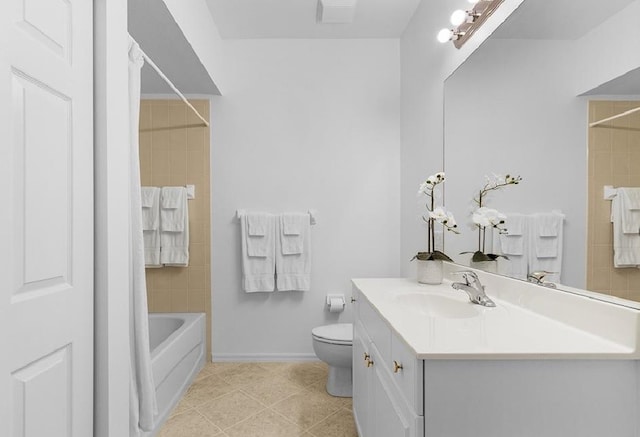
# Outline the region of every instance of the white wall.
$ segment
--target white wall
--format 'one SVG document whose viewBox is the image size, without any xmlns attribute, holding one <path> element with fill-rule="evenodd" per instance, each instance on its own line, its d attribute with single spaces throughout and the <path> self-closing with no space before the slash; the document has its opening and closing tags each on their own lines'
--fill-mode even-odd
<svg viewBox="0 0 640 437">
<path fill-rule="evenodd" d="M 327 323 L 353 321 L 350 309 L 336 317 L 325 310 L 324 300 L 327 293 L 351 294 L 350 278 L 399 276 L 400 192 L 399 44 L 398 40 L 228 40 L 226 44 L 229 75 L 225 95 L 212 99 L 212 253 L 213 359 L 231 359 L 313 357 L 310 331 L 313 327 Z M 240 231 L 235 215 L 237 209 L 261 210 L 273 212 L 319 210 L 318 224 L 312 228 L 312 291 L 245 294 L 241 288 Z"/>
</svg>

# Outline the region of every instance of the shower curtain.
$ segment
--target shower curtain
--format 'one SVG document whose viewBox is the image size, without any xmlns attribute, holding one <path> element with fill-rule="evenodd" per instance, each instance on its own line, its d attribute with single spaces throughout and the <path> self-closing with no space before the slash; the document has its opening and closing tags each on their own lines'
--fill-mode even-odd
<svg viewBox="0 0 640 437">
<path fill-rule="evenodd" d="M 154 426 L 154 416 L 157 412 L 157 408 L 154 381 L 152 375 L 149 336 L 147 296 L 145 273 L 144 249 L 142 222 L 140 168 L 138 139 L 141 78 L 141 71 L 144 61 L 142 53 L 137 43 L 131 39 L 129 50 L 129 97 L 130 119 L 130 247 L 131 251 L 130 276 L 130 318 L 129 322 L 130 332 L 131 363 L 130 406 L 130 437 L 140 436 L 142 431 L 151 431 Z"/>
</svg>

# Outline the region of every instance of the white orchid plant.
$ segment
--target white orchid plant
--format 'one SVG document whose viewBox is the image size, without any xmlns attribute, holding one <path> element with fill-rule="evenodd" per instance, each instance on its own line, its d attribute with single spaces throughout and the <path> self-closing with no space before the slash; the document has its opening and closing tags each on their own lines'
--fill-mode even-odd
<svg viewBox="0 0 640 437">
<path fill-rule="evenodd" d="M 435 206 L 435 196 L 434 191 L 437 186 L 445 181 L 445 172 L 440 172 L 428 177 L 419 187 L 418 195 L 427 197 L 426 207 L 428 214 L 421 217 L 427 224 L 428 233 L 427 238 L 427 252 L 418 252 L 413 259 L 424 260 L 442 260 L 453 261 L 448 256 L 441 251 L 435 250 L 435 227 L 436 223 L 440 224 L 448 231 L 458 234 L 457 225 L 453 214 L 442 206 Z"/>
<path fill-rule="evenodd" d="M 478 230 L 478 250 L 473 252 L 472 261 L 474 262 L 491 261 L 501 257 L 507 258 L 505 255 L 490 254 L 485 253 L 486 233 L 487 228 L 494 229 L 501 234 L 509 233 L 505 225 L 506 216 L 497 210 L 485 206 L 486 199 L 489 193 L 507 186 L 519 184 L 523 179 L 519 176 L 513 176 L 509 174 L 502 176 L 493 174 L 492 177 L 486 177 L 486 182 L 483 188 L 479 192 L 478 197 L 473 199 L 474 203 L 477 207 L 472 215 L 472 220 L 475 226 Z M 472 253 L 472 252 L 462 252 L 465 253 Z"/>
</svg>

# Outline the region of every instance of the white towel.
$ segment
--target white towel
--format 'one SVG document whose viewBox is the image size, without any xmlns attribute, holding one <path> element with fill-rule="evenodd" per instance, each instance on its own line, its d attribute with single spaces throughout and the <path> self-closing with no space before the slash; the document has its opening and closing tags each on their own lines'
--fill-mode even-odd
<svg viewBox="0 0 640 437">
<path fill-rule="evenodd" d="M 640 188 L 634 188 L 622 187 L 618 189 L 618 194 L 620 205 L 618 212 L 620 215 L 623 234 L 640 234 Z"/>
<path fill-rule="evenodd" d="M 304 237 L 302 234 L 302 230 L 305 225 L 305 221 L 308 225 L 310 222 L 310 218 L 308 213 L 283 213 L 280 217 L 280 239 L 282 255 L 291 255 L 304 253 Z"/>
<path fill-rule="evenodd" d="M 163 187 L 161 196 L 160 233 L 161 246 L 160 259 L 160 263 L 168 266 L 187 267 L 189 260 L 189 220 L 186 189 L 185 187 Z M 179 199 L 179 203 L 175 203 L 175 199 Z M 167 207 L 172 205 L 172 209 Z"/>
<path fill-rule="evenodd" d="M 500 234 L 499 236 L 501 253 L 507 255 L 525 255 L 525 237 L 524 235 L 526 227 L 526 216 L 519 214 L 508 214 L 505 222 L 505 226 L 508 232 L 507 234 Z"/>
<path fill-rule="evenodd" d="M 528 272 L 528 261 L 529 257 L 528 252 L 527 238 L 528 227 L 527 223 L 528 217 L 521 214 L 507 214 L 507 218 L 506 223 L 509 234 L 500 234 L 492 229 L 493 241 L 493 247 L 496 253 L 504 255 L 509 259 L 498 258 L 498 273 L 521 279 L 526 279 Z M 519 234 L 511 235 L 512 229 Z M 511 220 L 511 225 L 508 224 Z"/>
<path fill-rule="evenodd" d="M 160 209 L 160 213 L 161 231 L 181 232 L 184 231 L 185 215 L 188 214 L 186 204 L 187 206 L 187 195 L 185 187 L 163 187 L 161 192 Z"/>
<path fill-rule="evenodd" d="M 249 236 L 249 217 L 255 213 L 245 213 L 241 218 L 241 237 L 243 288 L 246 292 L 272 292 L 275 288 L 275 258 L 276 224 L 275 216 L 268 214 L 264 214 L 265 222 L 264 236 L 260 237 L 253 237 Z M 249 254 L 249 248 L 251 247 L 250 238 L 261 238 L 263 246 L 266 249 L 265 256 L 253 256 Z"/>
<path fill-rule="evenodd" d="M 272 226 L 273 217 L 269 214 L 257 212 L 249 212 L 245 214 L 246 216 L 246 231 L 247 229 L 246 245 L 247 255 L 250 257 L 266 257 L 273 251 L 274 243 L 269 227 Z"/>
<path fill-rule="evenodd" d="M 618 190 L 618 195 L 613 198 L 612 203 L 613 233 L 614 267 L 618 268 L 635 267 L 640 265 L 640 234 L 625 233 L 623 229 L 623 216 L 629 211 L 625 203 L 625 200 Z"/>
<path fill-rule="evenodd" d="M 141 187 L 142 205 L 142 220 L 143 230 L 148 231 L 153 230 L 157 230 L 159 226 L 159 205 L 160 189 L 157 187 Z"/>
<path fill-rule="evenodd" d="M 152 268 L 161 266 L 160 259 L 160 253 L 161 249 L 160 238 L 159 219 L 160 215 L 159 210 L 160 188 L 156 187 L 142 187 L 141 191 L 142 209 L 142 222 L 144 247 L 145 267 Z"/>
<path fill-rule="evenodd" d="M 546 276 L 549 281 L 559 283 L 561 279 L 563 252 L 563 231 L 564 215 L 556 211 L 549 213 L 543 213 L 533 214 L 531 219 L 530 246 L 529 272 L 544 270 L 553 273 Z M 554 232 L 556 236 L 543 236 L 540 234 L 549 234 Z"/>
<path fill-rule="evenodd" d="M 308 214 L 299 214 L 306 217 L 299 221 L 299 235 L 295 236 L 300 238 L 302 242 L 301 244 L 304 249 L 301 253 L 284 254 L 282 242 L 282 238 L 276 238 L 276 250 L 275 248 L 276 260 L 277 290 L 281 291 L 287 291 L 291 290 L 304 291 L 310 290 L 311 284 L 311 271 L 310 220 Z M 276 220 L 277 227 L 276 234 L 283 236 L 285 231 L 282 228 L 281 220 Z"/>
<path fill-rule="evenodd" d="M 248 213 L 247 217 L 248 233 L 249 236 L 265 236 L 268 224 L 268 218 L 267 214 L 263 213 Z"/>
</svg>

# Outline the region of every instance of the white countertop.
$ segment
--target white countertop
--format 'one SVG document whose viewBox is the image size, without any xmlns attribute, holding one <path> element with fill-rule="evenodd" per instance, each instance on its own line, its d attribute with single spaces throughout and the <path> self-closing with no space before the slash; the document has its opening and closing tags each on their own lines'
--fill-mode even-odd
<svg viewBox="0 0 640 437">
<path fill-rule="evenodd" d="M 401 278 L 377 279 L 354 279 L 353 283 L 386 322 L 416 354 L 418 359 L 639 359 L 638 342 L 639 311 L 589 299 L 516 281 L 512 283 L 497 279 L 490 275 L 487 279 L 486 293 L 496 304 L 496 308 L 488 308 L 470 303 L 466 293 L 453 289 L 449 280 L 438 286 L 419 284 L 415 281 Z M 452 307 L 452 316 L 431 313 L 427 299 L 445 303 L 443 308 Z M 511 290 L 500 290 L 507 283 Z M 423 299 L 423 295 L 437 296 Z"/>
</svg>

